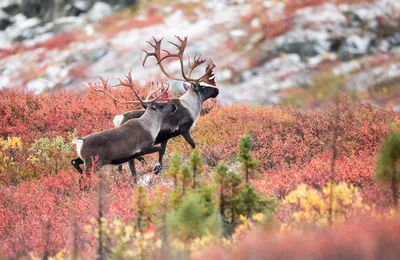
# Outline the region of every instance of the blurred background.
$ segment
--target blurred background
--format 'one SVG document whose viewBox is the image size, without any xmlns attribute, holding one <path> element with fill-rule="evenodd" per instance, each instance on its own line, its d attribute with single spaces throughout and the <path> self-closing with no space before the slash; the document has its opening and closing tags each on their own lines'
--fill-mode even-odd
<svg viewBox="0 0 400 260">
<path fill-rule="evenodd" d="M 11 88 L 24 87 L 37 93 L 63 89 L 70 91 L 84 91 L 85 80 L 97 80 L 98 75 L 107 78 L 113 83 L 132 69 L 132 77 L 143 84 L 150 79 L 164 79 L 154 61 L 143 68 L 141 59 L 143 49 L 151 50 L 146 42 L 153 37 L 174 41 L 174 35 L 188 36 L 187 55 L 198 53 L 204 58 L 212 58 L 218 66 L 215 70 L 217 84 L 221 92 L 219 97 L 223 105 L 242 103 L 266 106 L 270 104 L 279 104 L 308 109 L 319 108 L 334 96 L 337 90 L 343 91 L 355 99 L 389 109 L 400 111 L 400 0 L 255 0 L 251 1 L 239 0 L 183 0 L 179 1 L 167 0 L 144 1 L 130 0 L 0 0 L 0 88 Z M 178 75 L 180 67 L 178 61 L 168 61 L 167 70 Z M 172 88 L 177 91 L 181 88 L 181 83 L 175 82 Z"/>
</svg>

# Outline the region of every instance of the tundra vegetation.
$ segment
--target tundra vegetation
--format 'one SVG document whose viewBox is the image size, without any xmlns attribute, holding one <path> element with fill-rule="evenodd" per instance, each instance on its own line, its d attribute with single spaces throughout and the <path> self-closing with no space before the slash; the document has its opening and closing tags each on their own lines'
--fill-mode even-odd
<svg viewBox="0 0 400 260">
<path fill-rule="evenodd" d="M 208 113 L 200 117 L 192 133 L 197 145 L 195 150 L 180 137 L 171 140 L 164 158 L 165 172 L 161 175 L 153 175 L 151 166 L 159 159 L 153 155 L 146 157 L 147 164 L 137 166 L 138 184 L 134 183 L 130 173 L 126 168 L 120 173 L 112 167 L 104 167 L 86 178 L 86 190 L 80 190 L 78 184 L 80 176 L 69 163 L 75 152 L 71 139 L 113 127 L 112 120 L 116 114 L 130 110 L 132 106 L 115 103 L 92 89 L 83 94 L 64 92 L 41 94 L 15 89 L 0 89 L 0 256 L 6 258 L 58 259 L 71 258 L 127 259 L 246 258 L 293 257 L 310 258 L 316 255 L 325 257 L 362 258 L 373 255 L 378 259 L 387 259 L 399 254 L 400 226 L 397 209 L 398 191 L 398 170 L 400 123 L 397 113 L 353 101 L 343 94 L 320 111 L 307 111 L 277 106 L 265 108 L 239 105 L 221 107 L 205 104 Z M 111 90 L 115 97 L 133 98 L 131 91 L 116 88 Z M 146 93 L 148 86 L 137 90 Z"/>
</svg>

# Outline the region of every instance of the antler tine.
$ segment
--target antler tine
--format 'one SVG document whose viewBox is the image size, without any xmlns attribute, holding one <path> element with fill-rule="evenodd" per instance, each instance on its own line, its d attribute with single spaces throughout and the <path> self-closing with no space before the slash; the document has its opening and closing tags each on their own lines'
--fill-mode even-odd
<svg viewBox="0 0 400 260">
<path fill-rule="evenodd" d="M 181 68 L 181 73 L 184 80 L 185 81 L 191 82 L 192 80 L 188 77 L 185 74 L 183 62 L 183 56 L 187 43 L 187 36 L 185 36 L 182 40 L 179 36 L 175 35 L 175 36 L 178 40 L 180 43 L 180 45 L 177 44 L 173 42 L 169 41 L 168 42 L 173 45 L 178 49 L 178 53 L 176 54 L 172 54 L 168 51 L 166 50 L 162 50 L 168 54 L 164 57 L 164 58 L 160 60 L 160 62 L 165 59 L 171 57 L 177 57 L 179 60 Z"/>
<path fill-rule="evenodd" d="M 92 89 L 98 92 L 100 92 L 104 94 L 108 97 L 119 103 L 124 104 L 137 104 L 141 103 L 137 101 L 124 100 L 117 98 L 114 96 L 107 90 L 108 86 L 108 79 L 105 80 L 104 78 L 100 77 L 99 78 L 103 86 L 103 88 L 96 88 L 92 82 L 88 82 L 88 86 Z"/>
<path fill-rule="evenodd" d="M 147 42 L 154 48 L 154 52 L 150 52 L 143 50 L 146 54 L 146 55 L 143 61 L 143 67 L 148 57 L 155 57 L 160 68 L 165 75 L 169 78 L 175 80 L 184 81 L 192 83 L 197 83 L 202 82 L 210 84 L 216 86 L 213 69 L 216 67 L 212 60 L 207 66 L 204 74 L 200 78 L 196 79 L 191 78 L 191 74 L 195 69 L 206 61 L 205 59 L 201 59 L 201 55 L 197 56 L 197 53 L 193 58 L 193 62 L 188 55 L 188 64 L 187 75 L 185 72 L 183 61 L 183 57 L 184 53 L 187 43 L 187 36 L 182 38 L 175 35 L 175 38 L 179 41 L 176 43 L 169 41 L 167 41 L 178 49 L 178 53 L 171 53 L 170 51 L 163 49 L 162 51 L 167 54 L 161 58 L 161 43 L 163 38 L 158 41 L 153 37 L 154 43 Z M 162 64 L 163 61 L 168 58 L 178 58 L 180 63 L 181 68 L 181 72 L 183 79 L 173 77 L 166 72 Z"/>
<path fill-rule="evenodd" d="M 158 42 L 153 36 L 154 44 L 148 41 L 149 45 L 154 48 L 154 52 L 149 52 L 145 50 L 143 50 L 146 54 L 143 60 L 142 65 L 144 68 L 148 57 L 155 57 L 157 64 L 160 68 L 163 73 L 169 78 L 174 80 L 183 81 L 185 80 L 181 79 L 172 76 L 168 73 L 167 73 L 163 66 L 161 62 L 167 57 L 161 58 L 161 43 L 163 39 L 162 37 Z"/>
<path fill-rule="evenodd" d="M 147 57 L 153 56 L 157 59 L 157 64 L 165 75 L 171 79 L 175 80 L 184 81 L 193 81 L 185 75 L 183 63 L 183 54 L 185 50 L 187 43 L 187 36 L 182 39 L 178 36 L 174 36 L 179 40 L 180 45 L 170 41 L 167 41 L 178 49 L 178 53 L 172 53 L 167 50 L 163 49 L 162 51 L 166 53 L 166 55 L 165 56 L 161 58 L 160 48 L 162 39 L 159 41 L 154 40 L 156 41 L 155 51 L 152 53 L 145 51 L 146 54 L 145 59 L 143 63 L 144 64 Z M 162 65 L 162 61 L 163 61 L 168 58 L 174 58 L 174 57 L 179 59 L 181 67 L 181 72 L 183 79 L 178 78 L 170 76 L 165 70 Z"/>
<path fill-rule="evenodd" d="M 147 100 L 159 90 L 158 88 L 154 90 L 154 83 L 152 80 L 151 83 L 150 91 L 146 97 L 145 101 L 146 100 Z M 156 84 L 158 85 L 158 81 Z"/>
<path fill-rule="evenodd" d="M 156 50 L 152 53 L 147 52 L 149 51 L 143 50 L 141 51 L 143 51 L 147 54 L 146 55 L 142 63 L 142 66 L 145 67 L 145 63 L 147 60 L 147 58 L 153 56 L 158 60 L 158 58 L 160 55 L 160 49 L 161 43 L 163 39 L 162 37 L 159 41 L 156 40 L 154 36 L 152 37 L 155 43 L 156 44 L 152 44 L 150 41 L 146 41 L 149 45 L 155 49 Z"/>
<path fill-rule="evenodd" d="M 216 86 L 214 71 L 213 70 L 216 66 L 213 60 L 210 59 L 210 61 L 207 65 L 204 75 L 200 77 L 200 78 L 195 81 L 199 82 L 203 82 L 211 85 Z"/>
<path fill-rule="evenodd" d="M 151 103 L 157 100 L 167 92 L 169 88 L 169 84 L 168 82 L 166 87 L 165 88 L 163 84 L 161 84 L 161 87 L 160 87 L 155 90 L 150 92 L 147 96 L 145 101 L 143 102 L 146 103 Z M 149 100 L 148 98 L 149 98 L 158 91 L 161 90 L 161 93 L 159 94 L 154 98 Z"/>
<path fill-rule="evenodd" d="M 120 83 L 119 85 L 122 86 L 129 87 L 133 92 L 135 96 L 139 101 L 139 102 L 143 104 L 144 102 L 140 97 L 135 89 L 131 75 L 131 70 L 125 77 L 128 83 L 123 82 L 121 79 L 118 79 Z"/>
<path fill-rule="evenodd" d="M 184 49 L 183 50 L 182 52 L 183 52 L 187 44 L 187 36 L 185 36 L 182 40 L 179 36 L 175 35 L 174 35 L 179 41 L 181 44 L 181 46 L 180 46 L 173 42 L 169 41 L 167 41 L 178 48 L 178 50 Z"/>
<path fill-rule="evenodd" d="M 193 72 L 193 70 L 202 64 L 206 61 L 205 59 L 201 59 L 201 55 L 200 53 L 198 57 L 197 58 L 197 54 L 196 53 L 193 59 L 193 63 L 192 65 L 189 57 L 188 66 L 189 64 L 188 69 L 188 77 L 190 77 L 192 72 Z"/>
</svg>

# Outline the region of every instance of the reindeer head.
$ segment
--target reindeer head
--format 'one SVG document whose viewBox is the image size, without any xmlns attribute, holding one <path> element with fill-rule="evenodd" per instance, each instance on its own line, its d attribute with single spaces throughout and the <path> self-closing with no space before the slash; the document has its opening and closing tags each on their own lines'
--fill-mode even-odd
<svg viewBox="0 0 400 260">
<path fill-rule="evenodd" d="M 183 63 L 183 58 L 184 52 L 187 42 L 187 37 L 182 38 L 175 36 L 178 40 L 179 44 L 168 42 L 177 47 L 178 51 L 177 53 L 171 53 L 167 50 L 163 50 L 166 54 L 163 58 L 161 55 L 161 43 L 163 39 L 160 39 L 158 42 L 153 36 L 154 43 L 148 42 L 154 49 L 154 52 L 150 52 L 143 50 L 146 54 L 146 55 L 143 61 L 143 67 L 147 60 L 147 58 L 152 56 L 156 58 L 157 62 L 161 70 L 168 78 L 184 82 L 184 87 L 188 92 L 192 92 L 196 94 L 200 99 L 201 103 L 205 101 L 210 98 L 215 98 L 219 94 L 219 90 L 215 87 L 211 87 L 216 85 L 215 80 L 215 76 L 213 70 L 216 66 L 212 60 L 209 61 L 206 67 L 205 72 L 201 77 L 197 78 L 191 78 L 191 74 L 197 67 L 206 62 L 206 59 L 201 59 L 201 55 L 197 56 L 196 54 L 192 60 L 188 56 L 188 68 L 186 72 Z M 178 58 L 180 62 L 181 72 L 183 78 L 174 77 L 167 73 L 163 66 L 162 61 L 168 58 Z M 207 84 L 212 86 L 202 85 L 201 83 Z"/>
<path fill-rule="evenodd" d="M 158 103 L 153 103 L 147 106 L 144 107 L 147 109 L 151 109 L 155 111 L 162 116 L 169 115 L 167 114 L 172 114 L 177 110 L 177 106 L 174 104 L 167 102 L 156 102 Z"/>
<path fill-rule="evenodd" d="M 149 92 L 144 100 L 140 97 L 135 89 L 131 75 L 131 71 L 125 77 L 125 81 L 119 80 L 120 83 L 115 86 L 123 86 L 127 87 L 132 90 L 135 96 L 139 100 L 122 100 L 112 95 L 108 90 L 108 81 L 100 77 L 100 80 L 102 84 L 102 87 L 95 87 L 93 83 L 89 82 L 88 86 L 96 91 L 101 92 L 118 103 L 125 104 L 140 104 L 147 110 L 152 111 L 162 118 L 169 114 L 173 113 L 177 110 L 177 106 L 175 104 L 168 102 L 155 102 L 158 100 L 165 94 L 166 94 L 169 88 L 169 83 L 161 84 L 154 84 L 152 81 Z"/>
<path fill-rule="evenodd" d="M 184 81 L 183 86 L 186 91 L 192 92 L 196 94 L 198 96 L 202 103 L 209 99 L 210 98 L 215 98 L 217 97 L 219 93 L 219 89 L 217 88 L 205 85 L 192 83 L 185 83 Z"/>
</svg>

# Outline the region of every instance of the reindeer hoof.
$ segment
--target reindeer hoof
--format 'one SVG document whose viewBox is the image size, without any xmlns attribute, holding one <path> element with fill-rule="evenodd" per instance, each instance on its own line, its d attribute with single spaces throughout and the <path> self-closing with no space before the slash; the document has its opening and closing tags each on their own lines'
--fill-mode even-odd
<svg viewBox="0 0 400 260">
<path fill-rule="evenodd" d="M 156 175 L 160 174 L 160 173 L 162 169 L 162 165 L 159 163 L 157 163 L 154 168 L 154 174 Z"/>
<path fill-rule="evenodd" d="M 144 158 L 142 157 L 137 157 L 136 159 L 140 162 L 141 162 L 143 166 L 146 162 Z"/>
</svg>

